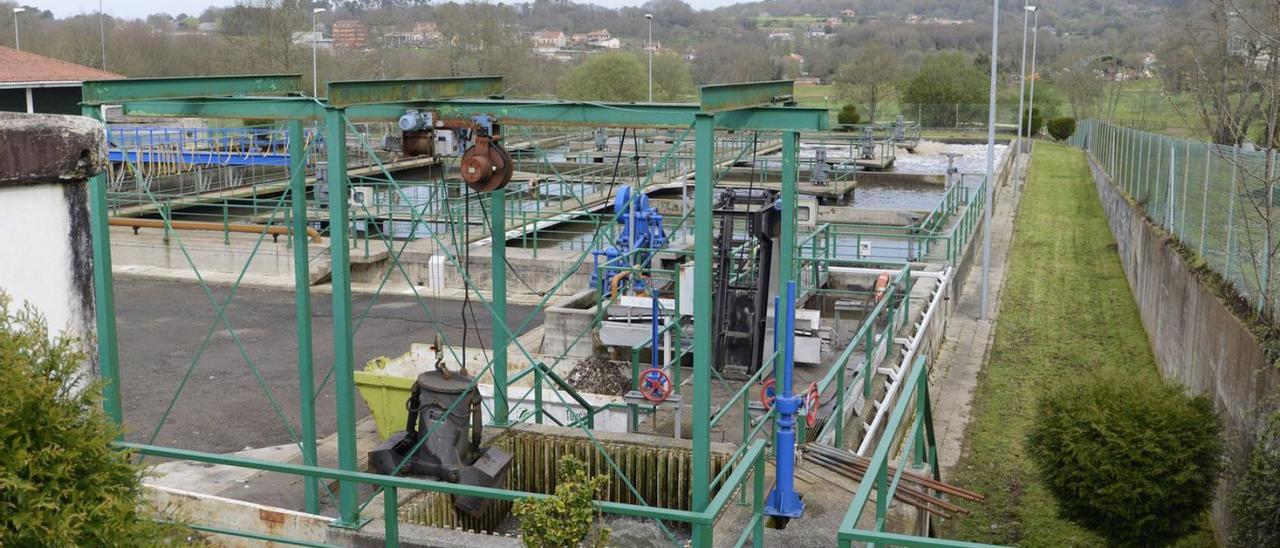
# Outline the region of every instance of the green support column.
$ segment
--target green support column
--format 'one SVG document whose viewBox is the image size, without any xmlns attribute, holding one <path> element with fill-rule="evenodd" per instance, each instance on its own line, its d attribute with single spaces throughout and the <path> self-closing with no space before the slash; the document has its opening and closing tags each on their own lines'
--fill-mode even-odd
<svg viewBox="0 0 1280 548">
<path fill-rule="evenodd" d="M 783 135 L 781 186 L 782 214 L 780 237 L 780 259 L 782 267 L 777 287 L 782 288 L 795 279 L 794 250 L 795 240 L 798 168 L 797 163 L 799 132 L 787 131 Z"/>
<path fill-rule="evenodd" d="M 505 324 L 507 308 L 505 225 L 505 189 L 500 189 L 490 193 L 491 268 L 492 274 L 492 314 L 493 373 L 495 396 L 493 414 L 493 423 L 499 425 L 509 424 L 508 381 L 508 362 L 507 358 L 508 336 Z"/>
<path fill-rule="evenodd" d="M 292 238 L 295 281 L 295 304 L 300 403 L 300 423 L 303 464 L 317 466 L 315 420 L 311 305 L 307 222 L 306 143 L 302 122 L 294 120 L 288 123 L 292 225 Z M 304 478 L 305 510 L 310 513 L 319 512 L 318 480 L 314 478 Z"/>
<path fill-rule="evenodd" d="M 691 511 L 703 511 L 709 506 L 711 482 L 710 456 L 712 312 L 711 291 L 696 291 L 694 305 L 694 339 L 692 440 Z M 709 242 L 713 241 L 712 214 L 715 188 L 714 173 L 714 119 L 712 115 L 699 113 L 695 118 L 695 162 L 694 241 L 704 243 L 694 246 L 695 288 L 712 288 L 712 249 Z M 712 531 L 709 526 L 693 526 L 692 545 L 696 548 L 702 548 L 711 546 Z"/>
<path fill-rule="evenodd" d="M 785 131 L 782 135 L 783 146 L 782 150 L 781 199 L 783 203 L 779 241 L 779 268 L 776 283 L 780 294 L 782 288 L 786 287 L 788 282 L 795 280 L 794 250 L 795 244 L 795 219 L 796 187 L 798 178 L 797 157 L 799 132 Z M 773 379 L 780 379 L 783 374 L 784 362 L 779 358 L 774 364 Z M 797 439 L 804 439 L 804 421 L 798 421 Z M 781 317 L 781 311 L 775 311 L 775 317 Z M 775 421 L 774 428 L 775 438 L 777 425 Z"/>
<path fill-rule="evenodd" d="M 331 276 L 333 319 L 334 369 L 339 468 L 345 471 L 357 471 L 355 428 L 353 331 L 350 274 L 348 204 L 345 121 L 343 109 L 328 108 L 325 116 L 327 135 L 328 167 Z M 340 482 L 338 526 L 358 527 L 360 523 L 357 484 L 350 482 Z"/>
<path fill-rule="evenodd" d="M 109 212 L 107 202 L 107 189 L 108 181 L 106 173 L 99 173 L 89 180 L 90 213 L 97 343 L 99 374 L 103 381 L 103 406 L 106 413 L 118 425 L 123 425 L 123 418 L 120 391 L 119 353 L 116 331 L 116 320 L 109 231 Z M 103 121 L 98 106 L 82 106 L 82 115 L 98 121 Z"/>
</svg>

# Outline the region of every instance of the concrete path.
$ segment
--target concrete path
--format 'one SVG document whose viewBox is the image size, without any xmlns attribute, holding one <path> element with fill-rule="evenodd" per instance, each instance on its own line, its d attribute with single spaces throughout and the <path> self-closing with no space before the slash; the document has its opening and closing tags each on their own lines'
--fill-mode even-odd
<svg viewBox="0 0 1280 548">
<path fill-rule="evenodd" d="M 950 477 L 952 469 L 961 459 L 965 450 L 964 438 L 971 415 L 971 405 L 979 373 L 986 361 L 993 338 L 994 317 L 998 310 L 1013 236 L 1013 227 L 1028 169 L 1031 155 L 1025 154 L 1015 160 L 1015 172 L 1007 185 L 996 189 L 996 206 L 992 213 L 991 269 L 988 308 L 991 320 L 979 320 L 982 274 L 980 262 L 970 269 L 966 278 L 955 283 L 963 283 L 960 299 L 950 319 L 942 348 L 930 374 L 930 392 L 936 440 L 939 446 L 938 452 L 944 480 Z"/>
</svg>

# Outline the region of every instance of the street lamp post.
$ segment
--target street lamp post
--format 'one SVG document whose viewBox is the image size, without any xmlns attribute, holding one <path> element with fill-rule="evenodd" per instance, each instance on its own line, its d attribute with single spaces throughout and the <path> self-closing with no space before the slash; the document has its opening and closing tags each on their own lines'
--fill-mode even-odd
<svg viewBox="0 0 1280 548">
<path fill-rule="evenodd" d="M 318 39 L 316 29 L 316 16 L 320 13 L 325 12 L 327 8 L 321 7 L 313 8 L 313 15 L 311 32 L 312 44 L 312 58 L 313 80 L 313 96 L 318 97 L 318 75 L 317 52 L 317 43 Z"/>
<path fill-rule="evenodd" d="M 647 43 L 648 57 L 648 100 L 651 104 L 653 101 L 653 51 L 652 28 L 653 14 L 644 14 L 648 22 L 648 39 Z"/>
<path fill-rule="evenodd" d="M 27 10 L 23 7 L 15 7 L 13 10 L 14 32 L 15 46 L 15 50 L 20 50 L 19 28 L 18 23 L 18 14 Z"/>
<path fill-rule="evenodd" d="M 1023 126 L 1026 74 L 1026 55 L 1028 18 L 1031 12 L 1035 11 L 1035 7 L 1030 5 L 1024 0 L 1024 15 L 1021 56 L 1018 116 L 1017 134 L 1020 138 L 1022 134 Z"/>
<path fill-rule="evenodd" d="M 1030 91 L 1028 100 L 1029 112 L 1034 112 L 1034 100 L 1035 84 L 1037 79 L 1036 68 L 1036 60 L 1038 40 L 1038 10 L 1033 15 L 1032 34 L 1031 77 Z M 1028 143 L 1030 143 L 1032 128 L 1029 122 L 1027 130 Z"/>
<path fill-rule="evenodd" d="M 993 201 L 995 133 L 996 115 L 997 71 L 999 6 L 999 0 L 993 0 L 992 41 L 991 45 L 989 99 L 987 155 L 985 201 L 983 215 L 982 273 L 980 299 L 980 319 L 989 320 L 988 305 L 992 213 Z"/>
</svg>

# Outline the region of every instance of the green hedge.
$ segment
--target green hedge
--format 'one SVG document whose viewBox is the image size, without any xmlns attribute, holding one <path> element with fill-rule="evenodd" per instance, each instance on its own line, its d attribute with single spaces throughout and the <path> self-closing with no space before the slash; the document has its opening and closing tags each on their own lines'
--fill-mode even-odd
<svg viewBox="0 0 1280 548">
<path fill-rule="evenodd" d="M 1072 136 L 1076 129 L 1076 122 L 1074 118 L 1068 117 L 1057 117 L 1049 120 L 1047 124 L 1047 130 L 1051 137 L 1060 142 L 1066 140 Z"/>
<path fill-rule="evenodd" d="M 1165 546 L 1198 529 L 1198 521 L 1213 501 L 1215 484 L 1222 467 L 1221 425 L 1208 398 L 1188 398 L 1180 388 L 1129 372 L 1106 370 L 1074 380 L 1066 370 L 1061 384 L 1040 399 L 1029 437 L 1029 453 L 1042 480 L 1057 501 L 1060 514 L 1120 546 Z"/>
<path fill-rule="evenodd" d="M 130 455 L 110 447 L 120 430 L 101 411 L 96 396 L 100 391 L 99 383 L 85 383 L 78 371 L 86 359 L 77 340 L 63 336 L 51 337 L 44 319 L 30 307 L 11 311 L 9 297 L 0 291 L 0 546 L 145 546 L 190 545 L 200 540 L 185 537 L 183 529 L 154 522 L 142 509 L 143 495 L 138 467 L 132 464 Z"/>
</svg>

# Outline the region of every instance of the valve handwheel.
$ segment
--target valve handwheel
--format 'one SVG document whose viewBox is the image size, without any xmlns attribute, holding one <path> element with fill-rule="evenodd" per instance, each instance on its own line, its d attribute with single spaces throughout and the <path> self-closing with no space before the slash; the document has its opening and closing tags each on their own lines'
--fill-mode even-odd
<svg viewBox="0 0 1280 548">
<path fill-rule="evenodd" d="M 645 400 L 655 404 L 661 403 L 667 400 L 672 391 L 669 377 L 662 369 L 651 368 L 644 371 L 641 376 L 640 391 Z"/>
<path fill-rule="evenodd" d="M 771 378 L 762 384 L 760 392 L 760 401 L 764 406 L 766 410 L 772 409 L 776 396 L 776 386 L 775 379 Z"/>
<path fill-rule="evenodd" d="M 820 394 L 816 382 L 811 382 L 806 393 L 806 423 L 807 427 L 811 428 L 815 426 L 817 421 L 818 409 L 820 398 Z"/>
</svg>

